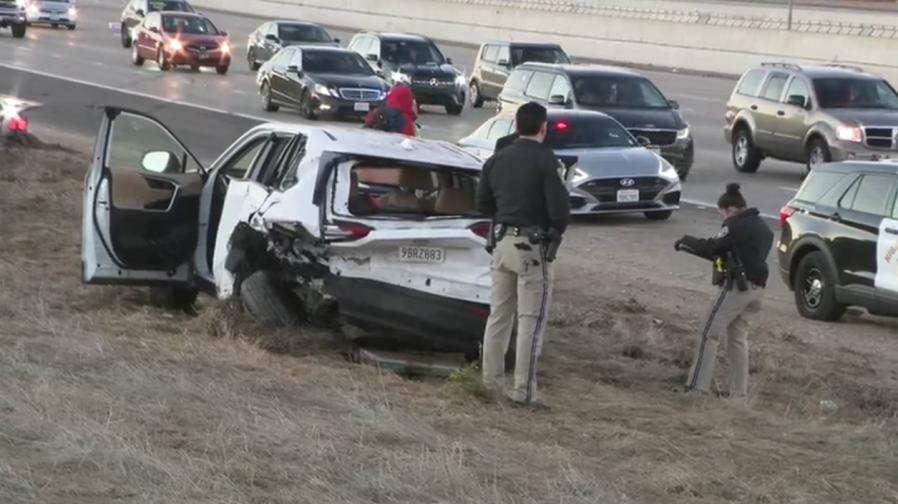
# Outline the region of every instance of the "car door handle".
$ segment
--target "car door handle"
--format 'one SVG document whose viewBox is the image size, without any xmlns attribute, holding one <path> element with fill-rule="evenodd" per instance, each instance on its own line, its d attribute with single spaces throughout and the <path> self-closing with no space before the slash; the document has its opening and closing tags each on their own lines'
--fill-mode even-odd
<svg viewBox="0 0 898 504">
<path fill-rule="evenodd" d="M 785 112 L 781 110 L 779 111 L 777 111 L 776 114 L 778 116 L 784 116 L 785 114 Z"/>
<path fill-rule="evenodd" d="M 752 110 L 757 110 L 757 105 L 751 105 L 750 108 Z"/>
<path fill-rule="evenodd" d="M 885 230 L 884 231 L 889 234 L 898 235 L 898 228 L 885 228 Z"/>
<path fill-rule="evenodd" d="M 834 221 L 839 222 L 842 220 L 841 215 L 838 213 L 834 213 L 830 215 L 830 219 Z"/>
</svg>

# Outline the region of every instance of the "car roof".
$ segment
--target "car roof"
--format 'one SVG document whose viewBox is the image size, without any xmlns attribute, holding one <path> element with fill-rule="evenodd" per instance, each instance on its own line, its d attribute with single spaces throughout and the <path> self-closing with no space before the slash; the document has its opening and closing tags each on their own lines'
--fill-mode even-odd
<svg viewBox="0 0 898 504">
<path fill-rule="evenodd" d="M 188 17 L 207 18 L 203 14 L 195 12 L 177 11 L 156 11 L 162 16 L 169 16 Z"/>
<path fill-rule="evenodd" d="M 345 52 L 356 53 L 349 49 L 344 47 L 332 46 L 313 44 L 305 44 L 300 43 L 295 45 L 287 46 L 297 48 L 303 51 L 316 52 L 314 51 L 323 52 Z"/>
<path fill-rule="evenodd" d="M 807 76 L 811 78 L 834 78 L 847 77 L 863 79 L 870 79 L 881 80 L 881 77 L 865 71 L 860 67 L 848 65 L 835 64 L 798 64 L 783 62 L 767 62 L 751 69 L 754 70 L 760 69 L 785 71 Z"/>
<path fill-rule="evenodd" d="M 322 26 L 317 23 L 307 21 L 293 20 L 281 19 L 273 21 L 272 22 L 279 25 L 282 24 L 286 24 L 306 26 Z"/>
<path fill-rule="evenodd" d="M 448 141 L 421 138 L 356 127 L 351 127 L 336 125 L 311 125 L 299 123 L 277 122 L 268 122 L 256 126 L 249 131 L 264 131 L 299 134 L 308 134 L 313 131 L 322 133 L 331 143 L 322 149 L 326 151 L 369 156 L 379 158 L 401 160 L 424 164 L 433 164 L 479 171 L 482 167 L 482 159 Z"/>
<path fill-rule="evenodd" d="M 365 32 L 359 32 L 364 33 L 371 35 L 377 36 L 383 39 L 385 39 L 415 41 L 429 40 L 429 38 L 423 35 L 410 33 L 390 32 L 375 32 L 369 31 Z"/>
<path fill-rule="evenodd" d="M 519 41 L 497 40 L 491 40 L 481 45 L 504 45 L 520 47 L 542 47 L 561 48 L 560 44 L 554 43 L 541 42 L 529 41 Z"/>
<path fill-rule="evenodd" d="M 626 68 L 594 64 L 563 64 L 532 62 L 525 62 L 517 67 L 517 69 L 537 69 L 541 68 L 558 70 L 571 75 L 621 75 L 626 76 L 641 77 L 641 75 Z"/>
<path fill-rule="evenodd" d="M 550 108 L 547 111 L 547 117 L 549 120 L 568 119 L 582 117 L 601 117 L 612 118 L 609 115 L 599 111 L 582 109 L 572 109 Z M 513 111 L 504 111 L 497 114 L 497 117 L 509 117 L 513 118 L 515 114 Z"/>
<path fill-rule="evenodd" d="M 814 168 L 814 171 L 828 172 L 833 173 L 852 173 L 860 171 L 872 173 L 894 175 L 898 176 L 898 160 L 869 161 L 853 160 L 848 160 L 844 161 L 830 163 Z"/>
</svg>

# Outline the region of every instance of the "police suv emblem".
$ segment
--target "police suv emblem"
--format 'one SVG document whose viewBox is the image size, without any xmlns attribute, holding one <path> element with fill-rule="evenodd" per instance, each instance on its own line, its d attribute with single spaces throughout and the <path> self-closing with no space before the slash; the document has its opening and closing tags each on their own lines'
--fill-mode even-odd
<svg viewBox="0 0 898 504">
<path fill-rule="evenodd" d="M 728 233 L 728 226 L 723 226 L 717 234 L 716 237 L 718 239 L 725 237 Z"/>
</svg>

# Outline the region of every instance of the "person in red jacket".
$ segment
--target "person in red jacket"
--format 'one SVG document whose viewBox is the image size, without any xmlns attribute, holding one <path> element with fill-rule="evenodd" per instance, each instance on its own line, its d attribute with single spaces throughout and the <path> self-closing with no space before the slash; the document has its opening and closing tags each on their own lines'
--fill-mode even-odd
<svg viewBox="0 0 898 504">
<path fill-rule="evenodd" d="M 366 115 L 365 120 L 366 126 L 381 130 L 400 133 L 410 136 L 417 136 L 415 122 L 417 118 L 417 108 L 412 90 L 407 84 L 399 83 L 387 95 L 384 107 L 373 110 Z"/>
</svg>

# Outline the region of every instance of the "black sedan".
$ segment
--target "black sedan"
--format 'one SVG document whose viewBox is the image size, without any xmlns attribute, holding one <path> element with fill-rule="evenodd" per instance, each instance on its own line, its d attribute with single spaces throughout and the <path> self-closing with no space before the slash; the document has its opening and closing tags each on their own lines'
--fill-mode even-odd
<svg viewBox="0 0 898 504">
<path fill-rule="evenodd" d="M 298 45 L 283 48 L 272 58 L 261 66 L 257 75 L 257 81 L 264 110 L 272 112 L 277 111 L 281 106 L 298 109 L 306 119 L 313 120 L 324 114 L 342 118 L 363 118 L 370 109 L 383 105 L 389 86 L 367 63 L 359 54 L 345 48 L 335 47 Z"/>
<path fill-rule="evenodd" d="M 257 71 L 263 63 L 267 61 L 282 48 L 292 45 L 319 45 L 339 47 L 340 39 L 332 37 L 323 27 L 315 23 L 300 21 L 278 20 L 264 23 L 249 35 L 247 46 L 247 61 L 251 71 Z"/>
</svg>

